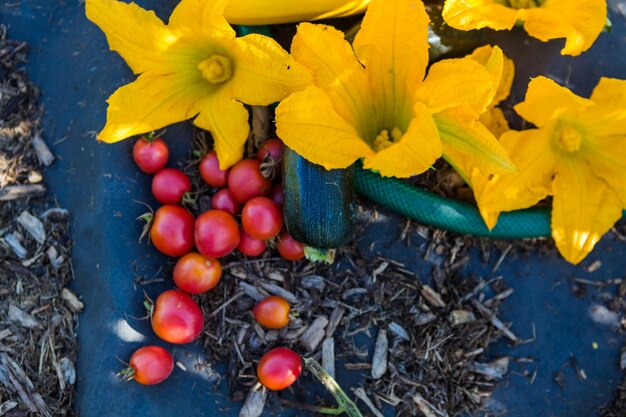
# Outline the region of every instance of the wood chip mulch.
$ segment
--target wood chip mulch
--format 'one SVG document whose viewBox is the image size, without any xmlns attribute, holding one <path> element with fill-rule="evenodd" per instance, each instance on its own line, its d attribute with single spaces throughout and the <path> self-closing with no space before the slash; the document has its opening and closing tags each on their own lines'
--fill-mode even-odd
<svg viewBox="0 0 626 417">
<path fill-rule="evenodd" d="M 78 346 L 75 333 L 76 315 L 84 306 L 68 286 L 72 279 L 71 256 L 71 242 L 68 227 L 68 212 L 46 201 L 42 170 L 53 162 L 54 157 L 47 146 L 40 131 L 41 108 L 38 102 L 39 91 L 29 80 L 23 66 L 26 60 L 27 44 L 7 39 L 6 27 L 0 26 L 0 325 L 0 416 L 73 416 L 72 404 L 76 377 L 75 363 Z"/>
</svg>

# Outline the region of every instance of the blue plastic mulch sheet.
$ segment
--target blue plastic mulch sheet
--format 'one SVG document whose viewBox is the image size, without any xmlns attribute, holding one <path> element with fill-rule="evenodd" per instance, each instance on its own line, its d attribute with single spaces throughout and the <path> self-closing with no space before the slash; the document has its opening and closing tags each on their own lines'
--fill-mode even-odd
<svg viewBox="0 0 626 417">
<path fill-rule="evenodd" d="M 138 172 L 130 157 L 132 141 L 111 145 L 97 144 L 93 134 L 104 125 L 107 97 L 118 87 L 135 78 L 120 57 L 109 51 L 103 33 L 84 17 L 84 3 L 59 0 L 21 0 L 0 3 L 0 22 L 8 26 L 9 36 L 30 43 L 29 77 L 40 86 L 46 111 L 42 129 L 58 160 L 45 176 L 52 195 L 73 215 L 75 289 L 87 305 L 77 328 L 80 345 L 75 409 L 81 417 L 237 416 L 240 404 L 228 400 L 225 381 L 217 384 L 200 365 L 204 354 L 200 345 L 172 346 L 176 360 L 184 364 L 188 372 L 176 370 L 166 383 L 148 388 L 119 381 L 115 374 L 121 365 L 117 358 L 127 359 L 135 348 L 146 343 L 160 344 L 145 321 L 135 319 L 145 314 L 141 303 L 144 291 L 154 297 L 171 283 L 135 286 L 136 272 L 149 277 L 170 261 L 146 245 L 136 243 L 141 226 L 134 220 L 145 208 L 132 200 L 151 201 L 149 177 Z M 492 346 L 491 354 L 533 359 L 533 364 L 515 363 L 488 403 L 492 410 L 508 410 L 508 417 L 542 416 L 593 417 L 598 407 L 610 401 L 623 375 L 617 363 L 624 339 L 613 327 L 615 323 L 600 319 L 601 303 L 592 287 L 587 295 L 576 297 L 570 291 L 573 277 L 599 281 L 626 276 L 626 243 L 613 233 L 608 233 L 589 257 L 577 268 L 551 253 L 508 254 L 494 273 L 499 253 L 483 260 L 477 250 L 462 274 L 487 278 L 502 275 L 514 292 L 501 309 L 501 319 L 513 322 L 512 330 L 522 338 L 536 337 L 535 342 L 511 348 L 505 341 Z M 626 79 L 626 1 L 609 0 L 609 11 L 613 26 L 612 33 L 603 33 L 591 50 L 576 58 L 559 56 L 562 40 L 544 44 L 529 38 L 521 30 L 497 36 L 506 54 L 517 62 L 517 75 L 511 102 L 522 101 L 529 77 L 545 74 L 587 97 L 600 76 Z M 412 246 L 396 240 L 405 219 L 383 210 L 377 221 L 371 223 L 357 241 L 365 256 L 383 255 L 396 260 L 426 277 L 434 261 L 424 259 L 424 241 L 415 235 Z M 186 123 L 168 129 L 167 138 L 174 145 L 172 161 L 182 161 L 186 154 L 191 133 Z M 174 5 L 174 1 L 151 2 L 144 0 L 139 4 L 155 9 L 165 19 Z M 363 374 L 342 370 L 338 381 L 347 387 L 358 386 Z M 271 404 L 263 415 L 305 415 L 303 411 L 283 410 Z M 571 364 L 573 357 L 587 377 L 582 379 Z M 602 263 L 595 272 L 588 272 L 590 264 Z M 533 380 L 522 374 L 537 372 Z"/>
</svg>

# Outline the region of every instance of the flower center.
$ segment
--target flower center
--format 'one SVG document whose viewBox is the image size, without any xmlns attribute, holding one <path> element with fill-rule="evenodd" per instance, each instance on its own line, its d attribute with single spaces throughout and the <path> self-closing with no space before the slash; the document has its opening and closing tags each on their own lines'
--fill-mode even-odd
<svg viewBox="0 0 626 417">
<path fill-rule="evenodd" d="M 395 127 L 391 130 L 391 139 L 388 130 L 382 130 L 377 136 L 374 141 L 374 145 L 376 152 L 384 149 L 399 141 L 403 135 L 402 131 L 399 128 Z"/>
<path fill-rule="evenodd" d="M 574 128 L 570 126 L 563 126 L 558 133 L 557 139 L 560 146 L 565 151 L 570 153 L 578 151 L 580 149 L 582 141 L 582 136 L 579 131 Z"/>
<path fill-rule="evenodd" d="M 229 79 L 232 75 L 231 63 L 230 59 L 222 55 L 214 54 L 202 61 L 198 64 L 198 68 L 205 79 L 213 84 L 217 84 L 222 83 Z"/>
<path fill-rule="evenodd" d="M 540 4 L 540 0 L 508 0 L 509 6 L 512 8 L 517 9 L 521 9 L 536 8 Z"/>
</svg>

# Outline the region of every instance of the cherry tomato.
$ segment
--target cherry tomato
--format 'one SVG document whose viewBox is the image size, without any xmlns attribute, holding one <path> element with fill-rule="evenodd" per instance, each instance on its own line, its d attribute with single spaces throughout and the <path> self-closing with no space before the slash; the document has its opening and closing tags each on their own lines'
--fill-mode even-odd
<svg viewBox="0 0 626 417">
<path fill-rule="evenodd" d="M 194 226 L 194 219 L 193 215 L 181 206 L 173 205 L 164 205 L 156 211 L 150 231 L 151 240 L 154 245 L 160 252 L 173 257 L 181 256 L 189 252 L 193 249 Z"/>
<path fill-rule="evenodd" d="M 267 247 L 266 243 L 263 240 L 259 240 L 252 237 L 242 228 L 240 228 L 240 241 L 238 246 L 238 250 L 243 254 L 247 256 L 252 256 L 252 257 L 261 255 L 265 251 Z"/>
<path fill-rule="evenodd" d="M 282 184 L 274 184 L 271 189 L 268 197 L 278 205 L 282 207 L 284 202 L 284 196 Z"/>
<path fill-rule="evenodd" d="M 261 240 L 266 240 L 275 236 L 281 231 L 283 225 L 282 210 L 277 204 L 267 197 L 255 197 L 248 201 L 243 208 L 241 219 L 244 230 L 253 238 Z"/>
<path fill-rule="evenodd" d="M 139 383 L 145 385 L 152 385 L 157 384 L 165 380 L 172 373 L 174 366 L 174 362 L 171 354 L 165 349 L 158 346 L 151 345 L 139 348 L 133 353 L 130 359 L 129 364 L 133 371 L 133 378 Z"/>
<path fill-rule="evenodd" d="M 302 370 L 302 365 L 300 356 L 290 349 L 282 347 L 278 347 L 266 353 L 260 360 L 257 369 L 257 375 L 261 383 L 270 390 L 275 391 L 282 390 L 290 386 L 295 382 Z"/>
<path fill-rule="evenodd" d="M 241 205 L 234 197 L 228 188 L 222 188 L 216 192 L 213 196 L 211 200 L 211 208 L 225 211 L 233 215 L 241 213 Z"/>
<path fill-rule="evenodd" d="M 296 240 L 290 235 L 285 228 L 279 235 L 276 247 L 280 255 L 284 258 L 291 261 L 295 261 L 304 258 L 304 245 Z"/>
<path fill-rule="evenodd" d="M 172 168 L 165 168 L 156 173 L 152 180 L 152 192 L 155 198 L 160 202 L 164 204 L 179 204 L 181 201 L 185 193 L 191 192 L 192 186 L 190 179 L 180 170 Z"/>
<path fill-rule="evenodd" d="M 289 322 L 289 318 L 290 306 L 287 300 L 279 296 L 268 296 L 256 304 L 253 309 L 253 314 L 257 322 L 266 328 L 277 329 L 285 327 Z"/>
<path fill-rule="evenodd" d="M 228 187 L 236 200 L 243 204 L 252 198 L 259 196 L 267 195 L 271 188 L 272 183 L 260 173 L 259 169 L 261 164 L 258 160 L 250 159 L 244 159 L 234 164 L 228 177 Z"/>
<path fill-rule="evenodd" d="M 221 210 L 209 210 L 200 215 L 196 221 L 195 226 L 195 243 L 199 252 L 208 257 L 215 258 L 223 257 L 233 251 L 238 245 L 240 240 L 239 229 L 237 223 L 229 213 Z"/>
<path fill-rule="evenodd" d="M 230 170 L 231 169 L 221 170 L 219 167 L 219 163 L 216 152 L 213 149 L 204 156 L 200 163 L 199 169 L 202 179 L 208 184 L 217 188 L 226 186 Z"/>
<path fill-rule="evenodd" d="M 152 174 L 164 168 L 167 163 L 169 156 L 169 149 L 163 138 L 157 138 L 150 141 L 143 137 L 136 141 L 133 147 L 133 158 L 135 162 L 142 171 L 149 174 Z"/>
<path fill-rule="evenodd" d="M 273 138 L 265 141 L 259 148 L 256 154 L 256 159 L 263 163 L 269 156 L 276 161 L 280 161 L 282 157 L 284 146 L 283 141 L 277 138 Z"/>
<path fill-rule="evenodd" d="M 198 253 L 193 252 L 185 255 L 179 259 L 173 271 L 173 279 L 176 286 L 183 291 L 189 294 L 198 294 L 206 292 L 214 288 L 219 282 L 222 272 L 222 268 L 220 263 L 217 259 L 208 258 Z"/>
<path fill-rule="evenodd" d="M 202 331 L 204 324 L 204 318 L 201 310 L 197 303 L 189 295 L 177 290 L 168 290 L 159 295 L 154 304 L 151 320 L 152 327 L 156 335 L 165 341 L 170 343 L 179 344 L 188 343 L 194 341 Z"/>
</svg>

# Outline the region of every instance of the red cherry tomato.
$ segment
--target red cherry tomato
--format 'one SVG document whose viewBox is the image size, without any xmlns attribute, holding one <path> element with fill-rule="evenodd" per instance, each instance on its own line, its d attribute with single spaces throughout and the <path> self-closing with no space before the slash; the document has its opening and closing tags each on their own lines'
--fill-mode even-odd
<svg viewBox="0 0 626 417">
<path fill-rule="evenodd" d="M 202 331 L 204 323 L 204 318 L 201 310 L 197 303 L 187 294 L 177 290 L 169 290 L 164 292 L 159 296 L 154 304 L 151 320 L 152 327 L 156 335 L 165 341 L 170 343 L 179 344 L 188 343 L 194 341 Z"/>
<path fill-rule="evenodd" d="M 243 254 L 247 256 L 259 256 L 266 250 L 267 246 L 265 241 L 256 239 L 252 237 L 242 228 L 240 228 L 240 241 L 238 246 L 238 250 Z"/>
<path fill-rule="evenodd" d="M 302 365 L 300 356 L 290 349 L 282 347 L 278 347 L 266 353 L 260 360 L 257 369 L 257 375 L 261 383 L 270 390 L 275 391 L 282 390 L 290 386 L 295 382 L 302 370 Z"/>
<path fill-rule="evenodd" d="M 173 205 L 164 205 L 156 211 L 150 231 L 151 240 L 154 245 L 160 252 L 173 257 L 181 256 L 189 252 L 193 249 L 194 226 L 194 219 L 193 215 L 181 206 Z"/>
<path fill-rule="evenodd" d="M 283 225 L 282 210 L 277 204 L 267 197 L 255 197 L 248 201 L 243 208 L 241 219 L 244 230 L 253 238 L 261 240 L 266 240 L 275 236 L 281 231 Z"/>
<path fill-rule="evenodd" d="M 216 192 L 213 196 L 211 200 L 211 209 L 222 210 L 229 213 L 233 215 L 241 213 L 241 205 L 234 197 L 228 188 L 222 188 Z"/>
<path fill-rule="evenodd" d="M 133 158 L 135 162 L 142 171 L 149 174 L 152 174 L 164 168 L 167 163 L 169 156 L 169 148 L 163 139 L 159 138 L 149 141 L 142 137 L 136 141 L 133 147 Z"/>
<path fill-rule="evenodd" d="M 269 198 L 277 204 L 282 207 L 284 202 L 284 196 L 282 184 L 274 184 L 271 189 L 269 194 Z"/>
<path fill-rule="evenodd" d="M 185 193 L 192 191 L 192 185 L 190 179 L 180 170 L 172 168 L 165 168 L 156 173 L 152 180 L 152 192 L 155 198 L 160 202 L 164 204 L 179 204 L 181 201 Z"/>
<path fill-rule="evenodd" d="M 273 138 L 265 141 L 259 148 L 256 154 L 256 159 L 263 163 L 269 156 L 276 161 L 280 161 L 282 157 L 284 146 L 283 141 L 277 138 Z"/>
<path fill-rule="evenodd" d="M 271 188 L 272 183 L 260 173 L 259 169 L 261 164 L 258 160 L 250 159 L 244 159 L 234 164 L 228 177 L 228 187 L 236 200 L 243 204 L 252 198 L 259 196 L 267 195 Z"/>
<path fill-rule="evenodd" d="M 265 298 L 256 304 L 253 309 L 253 314 L 257 322 L 266 328 L 277 329 L 285 327 L 289 322 L 289 318 L 290 306 L 287 300 L 279 296 L 270 296 Z"/>
<path fill-rule="evenodd" d="M 174 366 L 174 362 L 171 354 L 164 348 L 151 345 L 142 347 L 135 351 L 130 358 L 129 364 L 133 371 L 133 378 L 139 383 L 145 385 L 152 385 L 157 384 L 165 380 L 172 373 Z"/>
<path fill-rule="evenodd" d="M 287 260 L 294 261 L 304 258 L 304 245 L 296 240 L 290 235 L 285 228 L 279 235 L 276 247 L 280 255 Z"/>
<path fill-rule="evenodd" d="M 214 288 L 219 282 L 222 272 L 221 264 L 218 260 L 206 257 L 198 253 L 193 252 L 185 255 L 179 259 L 173 271 L 173 280 L 176 286 L 183 291 L 189 294 L 198 294 L 206 292 Z"/>
<path fill-rule="evenodd" d="M 232 252 L 238 245 L 240 240 L 239 229 L 237 223 L 229 213 L 221 210 L 209 210 L 200 215 L 196 221 L 195 226 L 195 243 L 199 252 L 208 257 L 215 258 L 222 257 Z"/>
<path fill-rule="evenodd" d="M 216 152 L 213 149 L 204 156 L 200 163 L 199 169 L 202 179 L 208 184 L 217 188 L 226 186 L 230 170 L 231 169 L 221 170 L 219 167 L 219 163 Z"/>
</svg>

